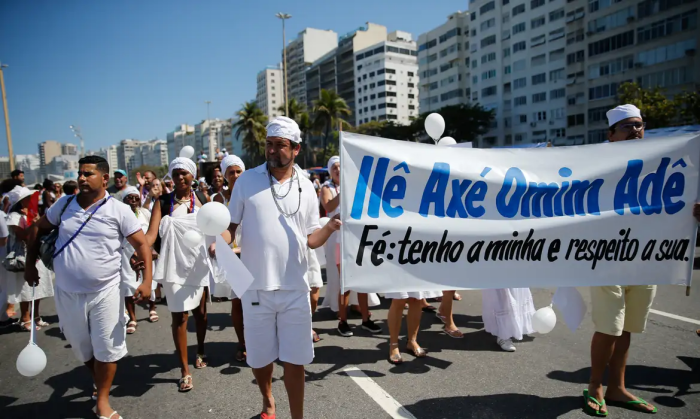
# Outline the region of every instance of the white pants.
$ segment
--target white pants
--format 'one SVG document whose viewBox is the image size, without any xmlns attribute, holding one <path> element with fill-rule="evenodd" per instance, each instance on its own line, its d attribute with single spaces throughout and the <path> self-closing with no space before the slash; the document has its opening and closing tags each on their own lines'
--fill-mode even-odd
<svg viewBox="0 0 700 419">
<path fill-rule="evenodd" d="M 118 284 L 100 292 L 83 294 L 66 292 L 57 287 L 55 291 L 55 303 L 61 329 L 69 342 L 77 359 L 84 363 L 93 358 L 101 362 L 115 362 L 127 355 L 126 338 L 126 329 L 127 317 L 125 313 L 124 302 L 119 285 Z"/>
<path fill-rule="evenodd" d="M 314 351 L 311 333 L 312 326 L 309 291 L 283 291 L 247 291 L 241 298 L 243 310 L 248 365 L 253 368 L 262 368 L 277 360 L 296 365 L 306 365 L 312 363 L 314 356 Z"/>
</svg>

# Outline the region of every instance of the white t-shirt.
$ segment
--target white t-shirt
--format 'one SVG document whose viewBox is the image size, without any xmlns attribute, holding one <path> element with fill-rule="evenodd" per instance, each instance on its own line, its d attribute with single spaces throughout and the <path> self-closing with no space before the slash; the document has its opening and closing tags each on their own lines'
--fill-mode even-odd
<svg viewBox="0 0 700 419">
<path fill-rule="evenodd" d="M 121 247 L 124 239 L 141 230 L 141 224 L 129 206 L 112 197 L 96 211 L 92 218 L 72 242 L 54 259 L 54 270 L 56 274 L 56 286 L 64 291 L 74 293 L 97 293 L 118 284 L 120 280 L 121 258 Z M 70 203 L 61 217 L 60 215 L 69 197 L 64 195 L 45 214 L 51 224 L 60 225 L 56 246 L 56 252 L 74 235 L 96 206 L 100 205 L 104 198 L 86 209 L 81 208 L 77 201 L 77 197 Z M 106 192 L 105 199 L 110 195 Z"/>
<path fill-rule="evenodd" d="M 235 183 L 229 205 L 232 223 L 246 225 L 239 244 L 242 250 L 240 258 L 255 279 L 249 290 L 308 290 L 307 270 L 308 265 L 307 254 L 308 243 L 307 236 L 320 228 L 317 196 L 312 183 L 299 172 L 291 179 L 281 184 L 272 176 L 272 182 L 279 196 L 289 191 L 284 198 L 275 199 L 270 189 L 270 178 L 267 171 L 267 166 L 264 164 L 251 170 L 245 171 Z M 299 208 L 298 212 L 289 217 L 282 214 L 277 205 L 287 214 L 293 213 Z"/>
</svg>

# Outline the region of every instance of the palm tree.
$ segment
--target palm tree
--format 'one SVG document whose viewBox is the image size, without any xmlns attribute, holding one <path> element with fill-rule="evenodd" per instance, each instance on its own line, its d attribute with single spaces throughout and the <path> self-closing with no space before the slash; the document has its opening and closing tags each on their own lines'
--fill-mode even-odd
<svg viewBox="0 0 700 419">
<path fill-rule="evenodd" d="M 323 128 L 325 129 L 323 158 L 326 159 L 328 140 L 332 131 L 340 124 L 344 127 L 350 127 L 349 123 L 342 118 L 350 115 L 352 113 L 344 99 L 339 96 L 335 91 L 322 89 L 319 99 L 315 101 L 313 111 L 315 115 L 314 122 L 314 126 L 319 129 Z"/>
<path fill-rule="evenodd" d="M 254 100 L 249 102 L 245 102 L 243 106 L 237 113 L 238 120 L 234 125 L 236 139 L 242 139 L 242 147 L 245 153 L 254 165 L 261 164 L 264 157 L 264 143 L 266 135 L 265 131 L 267 122 L 267 117 L 258 106 Z"/>
<path fill-rule="evenodd" d="M 287 116 L 292 119 L 296 120 L 298 123 L 298 117 L 307 110 L 305 104 L 298 102 L 295 98 L 291 98 L 289 101 L 288 111 L 289 109 L 289 115 L 286 115 L 285 111 L 286 111 L 284 103 L 278 108 L 278 112 L 282 113 L 282 115 Z"/>
<path fill-rule="evenodd" d="M 311 147 L 309 141 L 309 136 L 311 132 L 313 127 L 311 122 L 311 118 L 308 112 L 305 111 L 297 115 L 298 119 L 296 120 L 298 124 L 304 140 L 302 144 L 303 148 L 302 153 L 302 157 L 303 167 L 307 168 L 307 156 L 309 151 Z"/>
</svg>

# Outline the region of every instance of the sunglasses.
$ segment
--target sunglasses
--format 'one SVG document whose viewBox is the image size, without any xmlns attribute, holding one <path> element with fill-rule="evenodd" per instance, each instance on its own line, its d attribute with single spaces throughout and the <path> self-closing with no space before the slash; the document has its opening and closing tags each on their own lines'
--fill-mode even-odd
<svg viewBox="0 0 700 419">
<path fill-rule="evenodd" d="M 628 123 L 619 125 L 617 128 L 623 131 L 627 132 L 636 131 L 640 131 L 646 128 L 646 122 L 635 122 L 633 123 Z"/>
</svg>

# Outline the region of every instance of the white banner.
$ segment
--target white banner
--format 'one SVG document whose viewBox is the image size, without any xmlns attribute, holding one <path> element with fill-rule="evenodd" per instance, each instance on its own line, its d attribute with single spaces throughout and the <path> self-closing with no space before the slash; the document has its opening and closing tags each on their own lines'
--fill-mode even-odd
<svg viewBox="0 0 700 419">
<path fill-rule="evenodd" d="M 696 222 L 691 213 L 697 197 L 700 160 L 700 137 L 680 137 L 569 147 L 522 149 L 473 149 L 404 142 L 342 132 L 341 147 L 342 280 L 345 288 L 361 292 L 421 291 L 478 288 L 538 287 L 655 284 L 684 284 L 690 280 L 695 246 Z"/>
</svg>

